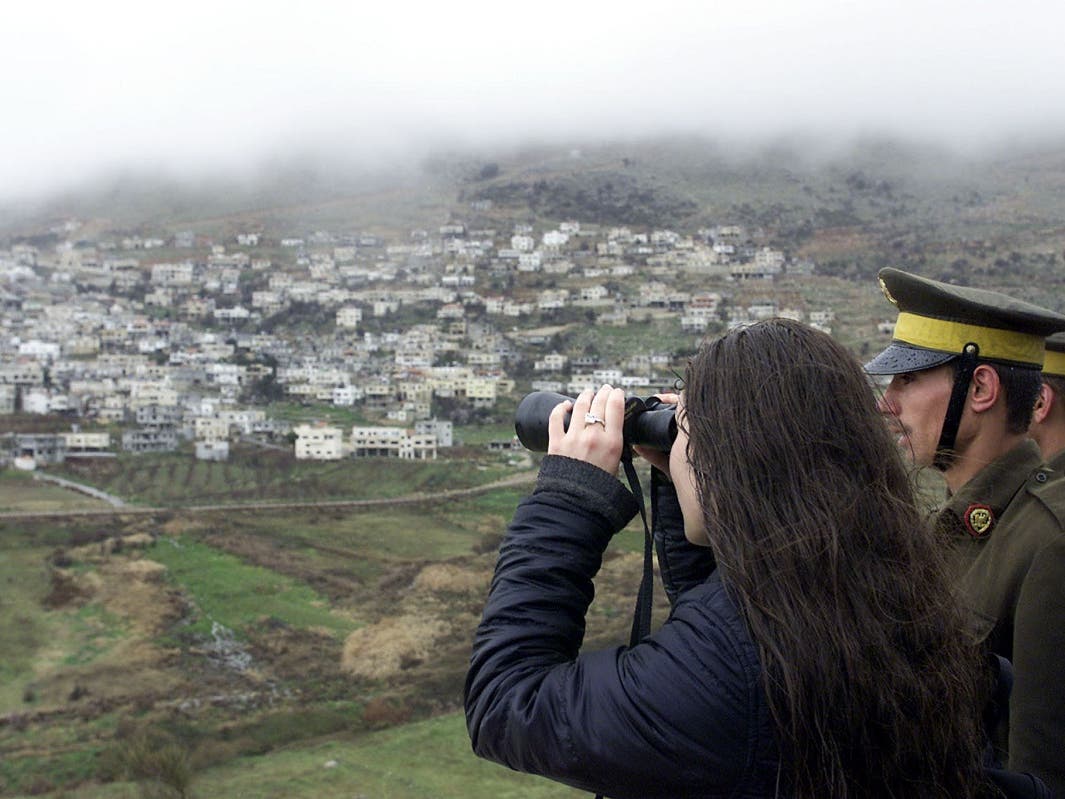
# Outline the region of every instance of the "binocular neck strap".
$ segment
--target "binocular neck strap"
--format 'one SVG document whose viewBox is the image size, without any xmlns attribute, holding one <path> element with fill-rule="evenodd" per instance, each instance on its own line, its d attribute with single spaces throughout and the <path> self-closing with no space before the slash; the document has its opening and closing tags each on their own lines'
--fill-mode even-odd
<svg viewBox="0 0 1065 799">
<path fill-rule="evenodd" d="M 650 633 L 653 598 L 653 543 L 647 517 L 644 495 L 632 459 L 632 451 L 627 446 L 621 460 L 630 488 L 636 500 L 644 528 L 644 557 L 643 572 L 637 598 L 630 638 L 630 646 L 634 646 Z"/>
<path fill-rule="evenodd" d="M 634 646 L 650 633 L 650 628 L 653 600 L 653 542 L 647 518 L 645 500 L 635 467 L 632 462 L 633 453 L 630 447 L 626 444 L 621 461 L 631 490 L 636 500 L 645 531 L 643 573 L 638 592 L 629 645 Z M 602 794 L 596 793 L 596 799 L 604 799 Z"/>
</svg>

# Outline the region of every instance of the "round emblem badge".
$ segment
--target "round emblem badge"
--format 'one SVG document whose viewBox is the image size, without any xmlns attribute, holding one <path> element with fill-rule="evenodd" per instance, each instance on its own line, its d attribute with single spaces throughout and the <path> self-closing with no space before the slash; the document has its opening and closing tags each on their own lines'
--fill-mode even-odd
<svg viewBox="0 0 1065 799">
<path fill-rule="evenodd" d="M 994 515 L 992 510 L 989 506 L 982 504 L 972 504 L 967 509 L 964 516 L 964 521 L 969 533 L 974 537 L 979 538 L 984 536 L 989 533 L 994 523 Z"/>
</svg>

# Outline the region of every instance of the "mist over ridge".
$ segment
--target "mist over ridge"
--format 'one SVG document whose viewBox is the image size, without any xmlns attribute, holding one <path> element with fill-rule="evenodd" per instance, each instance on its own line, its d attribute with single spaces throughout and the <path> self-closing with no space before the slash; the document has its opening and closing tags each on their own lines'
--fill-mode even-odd
<svg viewBox="0 0 1065 799">
<path fill-rule="evenodd" d="M 152 175 L 186 184 L 269 182 L 271 170 L 310 157 L 330 166 L 326 172 L 391 170 L 442 150 L 486 154 L 524 148 L 531 142 L 590 149 L 595 142 L 696 136 L 720 142 L 726 151 L 759 149 L 796 136 L 821 157 L 835 157 L 866 137 L 926 142 L 968 158 L 1065 140 L 1065 63 L 1056 37 L 1063 15 L 1060 4 L 1031 0 L 1012 3 L 812 0 L 799 6 L 779 0 L 754 0 L 746 4 L 665 0 L 653 9 L 629 1 L 573 3 L 545 0 L 533 8 L 464 0 L 441 7 L 421 3 L 347 4 L 330 0 L 309 0 L 297 9 L 277 2 L 185 3 L 179 15 L 119 0 L 52 11 L 47 7 L 20 3 L 8 11 L 0 70 L 13 78 L 0 85 L 0 105 L 9 123 L 0 134 L 0 204 L 20 206 L 126 175 Z"/>
<path fill-rule="evenodd" d="M 741 142 L 681 134 L 612 139 L 578 138 L 560 143 L 549 139 L 479 148 L 459 143 L 413 150 L 370 163 L 343 152 L 299 150 L 264 161 L 254 169 L 182 174 L 172 169 L 122 169 L 31 200 L 0 202 L 0 235 L 25 236 L 45 222 L 66 218 L 101 219 L 118 229 L 193 227 L 235 215 L 249 223 L 274 227 L 313 226 L 318 211 L 349 228 L 431 226 L 468 213 L 471 200 L 510 198 L 509 212 L 516 219 L 537 217 L 537 209 L 520 207 L 515 194 L 530 186 L 570 186 L 575 197 L 625 187 L 675 199 L 679 209 L 673 218 L 627 219 L 621 214 L 596 219 L 594 211 L 574 205 L 566 216 L 601 222 L 691 227 L 745 203 L 813 210 L 842 203 L 834 194 L 867 183 L 896 198 L 908 196 L 928 205 L 956 202 L 959 197 L 978 197 L 984 207 L 995 198 L 1014 197 L 1013 211 L 1051 220 L 1064 198 L 1059 188 L 1065 184 L 1065 144 L 1047 141 L 966 153 L 932 141 L 870 135 L 845 142 L 798 136 Z M 876 208 L 864 220 L 876 220 Z"/>
</svg>

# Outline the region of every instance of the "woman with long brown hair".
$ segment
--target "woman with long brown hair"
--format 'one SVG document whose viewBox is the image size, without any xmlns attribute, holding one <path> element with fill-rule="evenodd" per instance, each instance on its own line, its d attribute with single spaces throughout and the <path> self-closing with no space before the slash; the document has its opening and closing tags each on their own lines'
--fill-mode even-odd
<svg viewBox="0 0 1065 799">
<path fill-rule="evenodd" d="M 676 440 L 670 454 L 643 452 L 652 462 L 653 531 L 672 613 L 660 629 L 633 647 L 579 654 L 593 581 L 610 538 L 636 514 L 634 500 L 615 477 L 622 450 L 623 393 L 607 386 L 556 408 L 550 420 L 550 442 L 535 492 L 517 510 L 504 540 L 484 615 L 476 636 L 466 690 L 467 720 L 475 751 L 484 757 L 610 796 L 972 797 L 983 794 L 981 706 L 986 682 L 981 657 L 968 639 L 935 541 L 918 513 L 905 467 L 875 408 L 873 393 L 857 361 L 829 336 L 797 322 L 774 320 L 742 328 L 703 346 L 689 364 L 678 403 Z"/>
</svg>

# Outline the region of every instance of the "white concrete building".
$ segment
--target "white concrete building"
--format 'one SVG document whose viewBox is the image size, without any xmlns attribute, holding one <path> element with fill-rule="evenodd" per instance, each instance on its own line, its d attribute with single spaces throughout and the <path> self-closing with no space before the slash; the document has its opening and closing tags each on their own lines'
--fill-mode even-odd
<svg viewBox="0 0 1065 799">
<path fill-rule="evenodd" d="M 228 441 L 197 441 L 195 445 L 195 457 L 200 460 L 215 461 L 223 462 L 228 460 L 230 448 Z"/>
<path fill-rule="evenodd" d="M 353 406 L 355 402 L 362 399 L 364 395 L 362 389 L 357 386 L 349 385 L 345 385 L 332 388 L 332 404 L 343 407 Z"/>
<path fill-rule="evenodd" d="M 18 345 L 18 353 L 20 356 L 31 357 L 40 360 L 54 360 L 60 357 L 61 348 L 59 343 L 47 341 L 35 340 L 31 340 L 22 342 Z"/>
<path fill-rule="evenodd" d="M 475 407 L 490 407 L 496 402 L 498 382 L 495 378 L 487 378 L 475 377 L 467 381 L 466 386 L 466 397 L 473 403 Z"/>
<path fill-rule="evenodd" d="M 433 433 L 412 434 L 405 429 L 396 427 L 353 427 L 351 441 L 352 452 L 355 457 L 367 457 L 374 456 L 407 459 L 435 460 L 437 456 L 437 435 Z"/>
<path fill-rule="evenodd" d="M 41 364 L 33 361 L 0 365 L 0 384 L 29 386 L 42 385 L 44 373 Z"/>
<path fill-rule="evenodd" d="M 343 456 L 343 432 L 340 428 L 324 425 L 296 425 L 293 430 L 297 437 L 295 443 L 295 457 L 299 459 L 322 460 L 340 460 Z"/>
<path fill-rule="evenodd" d="M 44 415 L 50 413 L 51 409 L 51 395 L 46 389 L 40 388 L 23 392 L 21 399 L 22 411 L 25 413 Z"/>
<path fill-rule="evenodd" d="M 152 265 L 150 281 L 153 285 L 165 287 L 187 287 L 192 285 L 194 276 L 194 264 L 187 261 L 178 263 L 162 263 Z"/>
<path fill-rule="evenodd" d="M 198 417 L 193 420 L 194 436 L 198 441 L 219 441 L 228 440 L 230 429 L 228 421 L 219 417 L 210 416 L 208 417 Z"/>
<path fill-rule="evenodd" d="M 519 272 L 539 272 L 542 266 L 543 259 L 540 250 L 527 253 L 522 253 L 519 255 L 517 268 Z"/>
<path fill-rule="evenodd" d="M 106 432 L 89 432 L 73 431 L 59 434 L 64 439 L 68 454 L 102 452 L 110 450 L 111 444 L 110 434 Z"/>
<path fill-rule="evenodd" d="M 363 312 L 361 308 L 348 306 L 338 309 L 336 313 L 335 321 L 338 328 L 349 329 L 357 329 L 362 322 Z"/>
<path fill-rule="evenodd" d="M 427 435 L 433 435 L 436 439 L 437 447 L 442 448 L 447 448 L 453 446 L 453 423 L 448 420 L 439 420 L 435 418 L 416 422 L 414 430 L 416 435 L 420 436 Z"/>
<path fill-rule="evenodd" d="M 510 240 L 510 248 L 520 253 L 525 253 L 532 252 L 535 248 L 535 241 L 533 237 L 529 235 L 522 235 L 513 235 Z"/>
<path fill-rule="evenodd" d="M 568 361 L 568 357 L 557 352 L 547 354 L 541 359 L 534 361 L 534 371 L 541 372 L 557 372 L 562 371 L 566 368 Z"/>
</svg>

